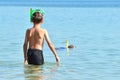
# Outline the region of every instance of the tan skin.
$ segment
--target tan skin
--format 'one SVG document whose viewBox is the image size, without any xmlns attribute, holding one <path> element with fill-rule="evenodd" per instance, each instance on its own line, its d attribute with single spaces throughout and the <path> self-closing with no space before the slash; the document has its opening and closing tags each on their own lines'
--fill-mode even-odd
<svg viewBox="0 0 120 80">
<path fill-rule="evenodd" d="M 40 26 L 41 23 L 37 24 L 34 24 L 34 26 L 26 31 L 25 41 L 23 46 L 24 54 L 24 64 L 28 64 L 27 59 L 27 49 L 29 44 L 29 48 L 32 49 L 37 49 L 42 50 L 43 49 L 44 39 L 44 37 L 49 47 L 53 53 L 55 57 L 57 62 L 60 63 L 60 59 L 58 55 L 57 54 L 56 50 L 55 50 L 54 46 L 50 40 L 48 33 L 46 29 L 42 29 Z"/>
</svg>

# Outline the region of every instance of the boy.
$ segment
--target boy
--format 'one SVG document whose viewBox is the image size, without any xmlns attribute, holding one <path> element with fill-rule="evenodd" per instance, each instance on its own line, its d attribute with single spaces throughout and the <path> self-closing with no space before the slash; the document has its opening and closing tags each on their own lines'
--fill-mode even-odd
<svg viewBox="0 0 120 80">
<path fill-rule="evenodd" d="M 46 29 L 42 29 L 40 26 L 43 22 L 43 15 L 39 12 L 34 12 L 31 19 L 33 23 L 34 24 L 32 28 L 26 30 L 26 34 L 25 41 L 23 46 L 24 56 L 24 63 L 26 64 L 41 65 L 44 63 L 43 53 L 42 51 L 44 43 L 44 37 L 49 47 L 53 53 L 55 57 L 57 62 L 58 62 L 59 64 L 60 60 L 53 45 L 50 40 L 48 33 Z M 29 47 L 26 46 L 30 45 L 29 46 Z"/>
<path fill-rule="evenodd" d="M 67 48 L 71 49 L 75 48 L 75 46 L 73 45 L 68 45 L 68 47 L 66 48 L 67 47 L 63 47 L 55 48 L 56 50 L 60 50 L 67 49 Z"/>
</svg>

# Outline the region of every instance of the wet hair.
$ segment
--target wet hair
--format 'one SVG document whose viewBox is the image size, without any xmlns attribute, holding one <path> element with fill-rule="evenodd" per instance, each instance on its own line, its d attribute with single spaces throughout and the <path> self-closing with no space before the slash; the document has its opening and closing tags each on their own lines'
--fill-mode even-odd
<svg viewBox="0 0 120 80">
<path fill-rule="evenodd" d="M 69 44 L 68 48 L 74 48 L 76 46 L 70 45 Z"/>
<path fill-rule="evenodd" d="M 31 17 L 32 22 L 36 24 L 44 22 L 43 21 L 43 15 L 39 12 L 35 12 L 34 14 L 33 12 L 32 19 Z"/>
</svg>

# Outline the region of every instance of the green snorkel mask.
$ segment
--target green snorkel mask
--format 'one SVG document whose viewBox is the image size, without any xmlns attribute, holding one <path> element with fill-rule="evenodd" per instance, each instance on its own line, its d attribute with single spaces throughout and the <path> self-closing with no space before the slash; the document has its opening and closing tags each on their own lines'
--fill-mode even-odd
<svg viewBox="0 0 120 80">
<path fill-rule="evenodd" d="M 40 12 L 43 16 L 45 14 L 44 10 L 40 9 L 32 10 L 34 9 L 30 8 L 30 22 L 32 22 L 32 19 L 33 13 L 38 12 Z"/>
</svg>

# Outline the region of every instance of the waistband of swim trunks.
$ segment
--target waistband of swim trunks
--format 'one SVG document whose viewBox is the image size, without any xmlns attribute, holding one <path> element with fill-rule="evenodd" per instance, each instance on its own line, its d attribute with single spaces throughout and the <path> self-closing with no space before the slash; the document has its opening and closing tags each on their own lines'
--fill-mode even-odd
<svg viewBox="0 0 120 80">
<path fill-rule="evenodd" d="M 32 49 L 30 48 L 27 50 L 32 51 L 41 51 L 43 50 L 37 49 Z"/>
</svg>

